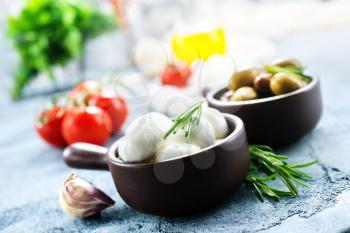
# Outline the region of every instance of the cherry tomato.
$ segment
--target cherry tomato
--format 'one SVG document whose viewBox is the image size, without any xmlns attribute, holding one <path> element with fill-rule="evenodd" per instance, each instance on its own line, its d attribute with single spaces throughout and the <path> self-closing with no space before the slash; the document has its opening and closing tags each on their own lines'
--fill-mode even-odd
<svg viewBox="0 0 350 233">
<path fill-rule="evenodd" d="M 100 82 L 92 80 L 87 80 L 82 82 L 76 86 L 68 93 L 68 97 L 73 100 L 77 100 L 77 98 L 82 98 L 80 99 L 85 100 L 87 96 L 88 96 L 91 94 L 100 92 L 101 88 Z"/>
<path fill-rule="evenodd" d="M 43 140 L 44 140 L 49 144 L 56 147 L 63 147 L 67 144 L 62 135 L 61 130 L 62 122 L 64 118 L 64 110 L 63 108 L 59 106 L 55 106 L 55 107 L 48 109 L 47 109 L 40 113 L 36 123 L 35 126 L 36 130 Z"/>
<path fill-rule="evenodd" d="M 85 107 L 83 106 L 81 107 L 74 107 L 68 110 L 62 124 L 62 132 L 64 137 L 66 141 L 70 144 L 77 142 L 85 142 L 100 145 L 102 145 L 106 143 L 110 135 L 112 128 L 112 124 L 111 120 L 109 116 L 106 112 L 99 108 L 94 106 L 89 106 Z"/>
<path fill-rule="evenodd" d="M 102 95 L 93 95 L 88 98 L 88 105 L 95 106 L 99 107 L 109 114 L 110 117 L 112 121 L 112 132 L 117 133 L 121 128 L 125 122 L 128 114 L 128 109 L 125 101 L 123 97 L 112 94 L 110 93 L 104 92 L 100 94 Z"/>
<path fill-rule="evenodd" d="M 163 85 L 170 85 L 178 87 L 183 87 L 187 86 L 189 80 L 192 72 L 191 71 L 190 67 L 184 65 L 180 65 L 168 64 L 163 72 L 161 76 L 161 80 Z"/>
</svg>

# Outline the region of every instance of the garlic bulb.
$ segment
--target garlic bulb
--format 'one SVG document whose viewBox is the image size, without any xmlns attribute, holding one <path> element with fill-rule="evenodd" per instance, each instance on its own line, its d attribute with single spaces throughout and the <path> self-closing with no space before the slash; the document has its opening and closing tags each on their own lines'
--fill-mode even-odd
<svg viewBox="0 0 350 233">
<path fill-rule="evenodd" d="M 139 162 L 147 160 L 152 158 L 156 152 L 158 146 L 163 140 L 164 135 L 171 126 L 172 122 L 169 118 L 164 115 L 160 113 L 153 112 L 141 116 L 136 119 L 129 127 L 126 132 L 126 136 L 120 141 L 118 148 L 118 153 L 120 158 L 125 162 Z"/>
<path fill-rule="evenodd" d="M 177 144 L 174 143 L 170 144 L 171 143 L 167 144 L 159 150 L 156 154 L 156 161 L 162 161 L 167 160 L 173 158 L 179 157 L 180 156 L 193 154 L 201 150 L 200 147 L 197 146 L 192 144 L 183 144 L 185 143 Z"/>
<path fill-rule="evenodd" d="M 80 178 L 75 174 L 71 172 L 64 182 L 64 184 L 61 188 L 59 194 L 59 198 L 60 204 L 63 210 L 72 215 L 78 217 L 87 217 L 93 215 L 114 204 L 115 202 L 108 196 L 103 192 L 94 186 L 90 183 Z"/>
<path fill-rule="evenodd" d="M 217 139 L 221 139 L 226 137 L 228 132 L 228 126 L 226 121 L 222 113 L 217 110 L 213 108 L 209 108 L 209 107 L 203 109 L 203 113 L 202 117 L 203 117 L 210 122 L 210 123 L 213 127 L 215 134 L 215 138 Z"/>
</svg>

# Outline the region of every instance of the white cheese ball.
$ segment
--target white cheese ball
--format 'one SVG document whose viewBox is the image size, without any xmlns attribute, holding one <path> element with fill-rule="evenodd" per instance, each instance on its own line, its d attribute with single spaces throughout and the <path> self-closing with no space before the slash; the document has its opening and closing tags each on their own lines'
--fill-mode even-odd
<svg viewBox="0 0 350 233">
<path fill-rule="evenodd" d="M 147 160 L 151 158 L 150 153 L 144 153 L 144 148 L 141 147 L 143 146 L 138 146 L 131 138 L 127 138 L 125 137 L 121 139 L 120 140 L 118 146 L 118 152 L 119 158 L 125 162 L 139 162 Z"/>
<path fill-rule="evenodd" d="M 213 126 L 211 125 L 209 121 L 202 117 L 198 125 L 197 125 L 192 128 L 191 135 L 191 143 L 196 145 L 203 149 L 212 145 L 215 144 L 215 134 Z"/>
<path fill-rule="evenodd" d="M 168 60 L 167 56 L 168 52 L 165 45 L 160 41 L 150 38 L 142 38 L 136 45 L 134 51 L 134 61 L 136 65 L 144 74 L 152 76 L 156 75 L 162 72 L 166 66 Z"/>
<path fill-rule="evenodd" d="M 164 135 L 171 126 L 172 122 L 169 118 L 164 115 L 160 113 L 153 112 L 141 116 L 131 123 L 126 132 L 126 135 L 124 140 L 119 143 L 118 150 L 119 156 L 123 161 L 128 162 L 141 162 L 152 158 L 155 154 L 158 146 L 163 140 Z"/>
<path fill-rule="evenodd" d="M 194 125 L 191 131 L 190 141 L 189 143 L 196 145 L 203 149 L 214 144 L 215 144 L 215 132 L 213 127 L 208 120 L 207 120 L 203 117 L 202 117 L 198 125 Z M 167 137 L 166 142 L 167 143 L 176 143 L 174 144 L 188 143 L 186 140 L 185 135 L 185 131 L 181 129 L 175 134 L 172 134 Z"/>
<path fill-rule="evenodd" d="M 210 122 L 214 129 L 216 139 L 221 139 L 226 137 L 229 131 L 227 123 L 222 113 L 217 110 L 213 108 L 211 108 L 207 107 L 209 108 L 204 108 L 203 111 L 202 117 L 203 117 Z"/>
<path fill-rule="evenodd" d="M 183 143 L 187 143 L 185 137 L 185 131 L 181 129 L 179 129 L 176 134 L 173 134 L 173 133 L 168 136 L 164 142 L 168 144 L 172 143 L 179 144 Z"/>
<path fill-rule="evenodd" d="M 193 86 L 199 87 L 203 90 L 211 87 L 219 85 L 226 84 L 231 76 L 234 72 L 236 67 L 234 60 L 230 56 L 224 55 L 212 55 L 205 61 L 198 61 L 193 63 L 192 68 L 196 71 L 196 67 L 200 66 L 201 69 L 197 69 L 197 72 L 194 72 L 193 77 L 190 81 Z"/>
<path fill-rule="evenodd" d="M 186 144 L 182 143 L 178 144 L 172 143 L 168 143 L 161 149 L 157 152 L 156 157 L 156 161 L 160 161 L 169 160 L 167 159 L 175 158 L 180 156 L 193 154 L 201 150 L 200 147 L 197 146 L 192 144 Z"/>
<path fill-rule="evenodd" d="M 126 136 L 131 136 L 135 137 L 139 135 L 140 134 L 145 134 L 149 133 L 153 135 L 155 134 L 159 135 L 160 134 L 165 134 L 169 129 L 172 125 L 172 120 L 171 120 L 165 115 L 161 113 L 155 112 L 151 112 L 138 117 L 130 124 L 126 131 Z"/>
</svg>

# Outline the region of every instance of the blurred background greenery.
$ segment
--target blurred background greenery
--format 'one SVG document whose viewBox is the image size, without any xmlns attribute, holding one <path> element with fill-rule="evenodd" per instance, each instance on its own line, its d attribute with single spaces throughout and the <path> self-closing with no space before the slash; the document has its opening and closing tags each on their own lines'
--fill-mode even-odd
<svg viewBox="0 0 350 233">
<path fill-rule="evenodd" d="M 227 54 L 233 57 L 239 67 L 251 65 L 273 57 L 275 52 L 275 42 L 297 32 L 323 30 L 350 25 L 350 17 L 348 11 L 350 4 L 349 0 L 235 0 L 231 1 L 221 0 L 160 0 L 154 1 L 142 0 L 3 0 L 0 3 L 0 71 L 1 93 L 10 93 L 14 99 L 66 89 L 82 79 L 90 76 L 98 77 L 108 73 L 135 68 L 135 47 L 139 41 L 147 37 L 152 37 L 169 45 L 170 38 L 177 34 L 210 30 L 218 27 L 223 28 L 226 34 Z"/>
<path fill-rule="evenodd" d="M 22 92 L 26 85 L 40 73 L 44 73 L 51 79 L 55 79 L 55 75 L 52 69 L 56 66 L 64 66 L 72 60 L 81 58 L 86 41 L 89 39 L 116 28 L 116 20 L 114 16 L 104 14 L 82 1 L 50 0 L 29 0 L 20 12 L 19 16 L 9 16 L 8 23 L 7 34 L 16 50 L 20 59 L 19 64 L 14 75 L 14 83 L 11 89 L 11 95 L 13 99 L 18 99 L 22 97 Z"/>
</svg>

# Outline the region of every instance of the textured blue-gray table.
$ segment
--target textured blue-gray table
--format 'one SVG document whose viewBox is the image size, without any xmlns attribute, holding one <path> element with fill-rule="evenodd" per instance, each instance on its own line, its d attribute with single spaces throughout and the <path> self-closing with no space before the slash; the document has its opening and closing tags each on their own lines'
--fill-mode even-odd
<svg viewBox="0 0 350 233">
<path fill-rule="evenodd" d="M 292 35 L 278 42 L 278 56 L 289 56 L 296 57 L 303 61 L 313 73 L 317 73 L 321 77 L 324 105 L 323 117 L 315 130 L 300 141 L 282 151 L 294 162 L 303 162 L 318 159 L 320 164 L 306 170 L 314 176 L 309 189 L 303 189 L 298 198 L 285 198 L 278 203 L 270 200 L 260 203 L 249 188 L 243 185 L 238 193 L 225 203 L 212 210 L 193 217 L 172 219 L 142 214 L 128 207 L 116 193 L 110 174 L 103 171 L 76 170 L 66 167 L 60 156 L 62 151 L 53 149 L 43 143 L 34 132 L 33 125 L 35 114 L 46 100 L 45 98 L 36 98 L 11 104 L 3 87 L 0 92 L 0 161 L 0 232 L 170 232 L 250 232 L 259 231 L 280 232 L 343 232 L 350 228 L 350 96 L 350 43 L 350 29 L 335 29 L 327 31 Z M 74 171 L 81 176 L 94 183 L 116 200 L 116 205 L 106 210 L 99 216 L 84 220 L 76 219 L 64 213 L 58 204 L 58 190 L 69 171 Z M 132 109 L 133 117 L 143 109 Z"/>
</svg>

